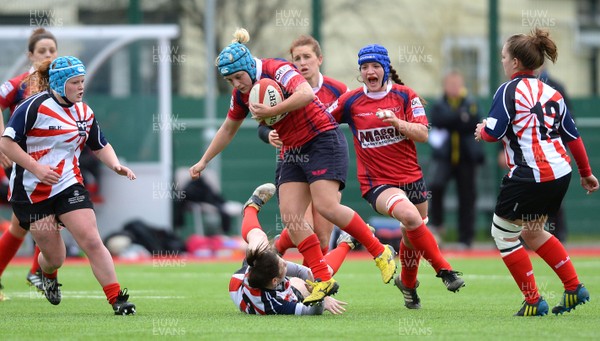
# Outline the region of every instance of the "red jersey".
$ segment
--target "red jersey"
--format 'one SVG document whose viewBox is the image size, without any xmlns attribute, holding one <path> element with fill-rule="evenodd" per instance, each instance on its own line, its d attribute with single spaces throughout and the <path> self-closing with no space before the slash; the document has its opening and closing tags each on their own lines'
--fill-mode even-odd
<svg viewBox="0 0 600 341">
<path fill-rule="evenodd" d="M 339 125 L 328 112 L 317 96 L 315 99 L 305 107 L 299 109 L 289 113 L 286 117 L 273 125 L 280 137 L 286 147 L 302 146 L 320 133 L 334 129 Z M 290 63 L 282 60 L 274 59 L 255 59 L 257 71 L 257 80 L 264 78 L 270 78 L 274 80 L 281 86 L 285 93 L 292 94 L 298 85 L 306 81 L 302 75 L 298 73 L 294 66 Z M 237 121 L 242 120 L 248 115 L 249 111 L 248 103 L 249 93 L 243 94 L 235 88 L 232 93 L 230 108 L 228 112 L 228 118 Z"/>
<path fill-rule="evenodd" d="M 408 184 L 423 178 L 421 167 L 418 163 L 415 143 L 404 136 L 395 128 L 388 123 L 384 122 L 376 116 L 377 109 L 389 109 L 399 118 L 408 122 L 428 125 L 428 121 L 422 104 L 417 94 L 411 89 L 403 85 L 390 83 L 385 91 L 374 93 L 367 93 L 365 88 L 359 88 L 344 94 L 328 109 L 337 121 L 349 124 L 354 137 L 354 145 L 357 158 L 357 175 L 363 196 L 374 187 L 386 184 L 395 186 Z"/>
<path fill-rule="evenodd" d="M 332 78 L 323 75 L 319 73 L 319 83 L 317 88 L 312 88 L 315 94 L 326 108 L 329 108 L 340 96 L 348 91 L 347 86 L 343 83 Z"/>
<path fill-rule="evenodd" d="M 26 77 L 29 76 L 30 72 L 26 72 L 22 74 L 7 81 L 0 86 L 0 108 L 9 108 L 12 115 L 16 106 L 23 100 L 29 96 L 29 90 L 24 82 L 23 82 Z"/>
</svg>

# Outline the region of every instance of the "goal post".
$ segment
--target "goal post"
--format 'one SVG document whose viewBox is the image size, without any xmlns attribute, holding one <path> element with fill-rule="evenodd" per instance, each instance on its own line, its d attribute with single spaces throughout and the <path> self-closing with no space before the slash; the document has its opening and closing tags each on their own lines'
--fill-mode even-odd
<svg viewBox="0 0 600 341">
<path fill-rule="evenodd" d="M 124 142 L 115 148 L 118 156 L 126 155 L 126 161 L 138 176 L 136 181 L 124 185 L 122 177 L 116 178 L 113 172 L 103 172 L 102 191 L 106 201 L 97 207 L 98 224 L 103 235 L 121 228 L 125 222 L 134 219 L 142 219 L 158 226 L 169 227 L 172 223 L 172 197 L 166 193 L 173 189 L 173 132 L 169 127 L 172 111 L 171 40 L 179 37 L 180 31 L 178 25 L 100 25 L 96 26 L 72 26 L 44 27 L 56 37 L 58 44 L 58 55 L 75 55 L 85 63 L 87 72 L 86 83 L 88 89 L 103 89 L 98 96 L 105 102 L 130 103 L 131 107 L 139 106 L 143 112 L 127 112 L 132 117 L 112 117 L 114 111 L 100 112 L 88 99 L 96 101 L 96 90 L 86 91 L 84 99 L 94 110 L 109 141 L 126 138 L 147 145 L 157 142 L 157 151 L 150 152 L 151 156 L 138 156 L 145 147 L 137 146 Z M 10 79 L 27 70 L 30 63 L 27 57 L 27 42 L 35 27 L 29 26 L 0 26 L 0 41 L 3 47 L 3 57 L 0 61 L 0 83 Z M 146 92 L 142 97 L 127 88 L 129 70 L 135 67 L 142 69 L 153 85 L 143 81 Z M 127 54 L 130 45 L 140 43 L 140 65 L 133 65 Z M 131 121 L 138 122 L 140 126 L 126 126 Z M 97 106 L 111 108 L 111 103 Z M 109 76 L 100 70 L 108 70 Z"/>
</svg>

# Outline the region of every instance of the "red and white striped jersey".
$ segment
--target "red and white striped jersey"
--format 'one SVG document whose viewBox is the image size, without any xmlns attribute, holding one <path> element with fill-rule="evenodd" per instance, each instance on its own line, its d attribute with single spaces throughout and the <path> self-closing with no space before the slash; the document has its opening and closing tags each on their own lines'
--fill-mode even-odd
<svg viewBox="0 0 600 341">
<path fill-rule="evenodd" d="M 564 144 L 579 138 L 579 133 L 560 93 L 550 86 L 535 78 L 533 74 L 516 74 L 513 79 L 500 86 L 495 95 L 486 125 L 485 132 L 497 140 L 502 140 L 507 163 L 510 170 L 507 177 L 524 181 L 546 182 L 559 178 L 571 172 L 570 159 Z"/>
<path fill-rule="evenodd" d="M 83 184 L 83 180 L 79 166 L 79 156 L 86 143 L 93 150 L 98 150 L 104 147 L 107 143 L 96 121 L 92 109 L 83 102 L 76 103 L 69 106 L 60 104 L 55 97 L 46 90 L 28 98 L 18 106 L 8 123 L 3 135 L 12 139 L 25 151 L 39 163 L 56 167 L 56 171 L 60 176 L 58 183 L 54 185 L 43 184 L 33 173 L 14 163 L 9 185 L 9 201 L 23 203 L 36 203 L 49 198 L 61 192 L 70 186 L 77 183 Z"/>
<path fill-rule="evenodd" d="M 230 296 L 236 306 L 243 312 L 247 314 L 266 315 L 284 314 L 287 315 L 318 315 L 323 313 L 323 304 L 318 304 L 310 306 L 306 306 L 300 301 L 299 294 L 293 287 L 288 277 L 273 290 L 253 288 L 249 286 L 247 278 L 250 267 L 244 262 L 242 268 L 232 275 L 229 285 L 229 290 Z M 288 262 L 287 276 L 303 278 L 302 273 L 310 272 L 307 268 L 295 263 Z"/>
<path fill-rule="evenodd" d="M 335 119 L 349 125 L 354 137 L 354 146 L 357 157 L 357 175 L 362 195 L 366 194 L 369 190 L 377 186 L 386 184 L 399 186 L 415 182 L 423 177 L 422 171 L 418 161 L 415 143 L 404 136 L 395 128 L 377 117 L 376 112 L 380 109 L 389 109 L 399 118 L 408 122 L 428 125 L 426 114 L 418 95 L 408 87 L 390 82 L 386 90 L 379 93 L 369 93 L 362 87 L 343 94 L 336 103 L 332 104 L 328 109 Z"/>
</svg>

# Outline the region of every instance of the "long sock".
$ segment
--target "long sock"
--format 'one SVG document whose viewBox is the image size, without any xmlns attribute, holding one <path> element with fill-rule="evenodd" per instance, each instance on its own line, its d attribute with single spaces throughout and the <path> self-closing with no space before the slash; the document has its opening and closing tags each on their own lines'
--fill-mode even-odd
<svg viewBox="0 0 600 341">
<path fill-rule="evenodd" d="M 251 206 L 247 206 L 244 210 L 243 215 L 241 231 L 243 239 L 247 242 L 247 235 L 249 231 L 255 228 L 261 229 L 261 226 L 258 220 L 258 211 L 255 207 Z"/>
<path fill-rule="evenodd" d="M 316 235 L 313 234 L 306 238 L 298 244 L 298 251 L 302 254 L 310 269 L 312 270 L 313 276 L 316 279 L 320 279 L 323 281 L 327 281 L 332 278 L 329 272 L 327 264 L 325 260 L 321 251 L 319 241 Z"/>
<path fill-rule="evenodd" d="M 2 275 L 9 262 L 13 259 L 22 244 L 24 239 L 17 238 L 8 230 L 4 232 L 0 238 L 0 276 Z"/>
<path fill-rule="evenodd" d="M 572 262 L 563 245 L 555 236 L 550 236 L 552 237 L 536 250 L 536 253 L 551 267 L 561 280 L 564 286 L 565 290 L 571 291 L 576 289 L 579 282 L 577 274 Z"/>
<path fill-rule="evenodd" d="M 324 247 L 326 248 L 321 248 L 321 251 L 324 256 L 325 259 L 327 259 L 327 255 L 329 251 L 329 247 Z M 308 267 L 308 264 L 304 258 L 302 264 L 302 265 Z"/>
<path fill-rule="evenodd" d="M 286 227 L 285 229 L 283 229 L 278 240 L 275 242 L 275 246 L 277 250 L 281 255 L 285 254 L 285 253 L 288 249 L 296 247 L 296 246 L 292 241 L 289 235 L 289 231 Z"/>
<path fill-rule="evenodd" d="M 415 288 L 417 280 L 418 268 L 421 255 L 422 251 L 419 251 L 411 249 L 407 246 L 401 240 L 400 245 L 400 250 L 399 255 L 401 266 L 401 279 L 404 286 L 411 289 Z"/>
<path fill-rule="evenodd" d="M 346 243 L 340 243 L 336 248 L 327 253 L 324 257 L 327 263 L 333 270 L 333 274 L 337 273 L 349 251 L 351 250 L 350 246 Z"/>
<path fill-rule="evenodd" d="M 436 273 L 443 269 L 450 270 L 452 269 L 450 264 L 445 260 L 441 253 L 434 237 L 424 223 L 421 226 L 414 230 L 408 230 L 407 228 L 406 234 L 411 244 L 416 251 L 420 252 L 425 259 L 430 262 Z"/>
<path fill-rule="evenodd" d="M 342 229 L 353 237 L 361 243 L 368 251 L 373 257 L 377 257 L 383 252 L 385 248 L 378 239 L 374 236 L 372 231 L 368 227 L 362 218 L 355 212 L 354 213 L 353 218 L 347 226 Z"/>
<path fill-rule="evenodd" d="M 38 257 L 41 251 L 37 245 L 35 245 L 34 250 L 33 260 L 32 265 L 30 269 L 30 273 L 35 274 L 40 267 Z"/>
<path fill-rule="evenodd" d="M 116 283 L 112 283 L 107 285 L 103 287 L 103 290 L 110 305 L 111 304 L 112 305 L 116 300 L 120 290 L 120 285 L 117 281 Z"/>
<path fill-rule="evenodd" d="M 522 247 L 503 257 L 502 258 L 503 260 L 519 288 L 523 294 L 526 302 L 533 304 L 539 299 L 539 293 L 536 284 L 531 261 L 527 252 L 523 247 Z"/>
</svg>

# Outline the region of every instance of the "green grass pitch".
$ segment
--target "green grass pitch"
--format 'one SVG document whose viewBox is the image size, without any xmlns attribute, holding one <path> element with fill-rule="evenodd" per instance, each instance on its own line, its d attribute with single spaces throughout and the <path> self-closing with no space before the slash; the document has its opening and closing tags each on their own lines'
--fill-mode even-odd
<svg viewBox="0 0 600 341">
<path fill-rule="evenodd" d="M 454 268 L 463 272 L 467 286 L 458 293 L 448 292 L 428 264 L 421 264 L 419 276 L 421 284 L 418 291 L 422 301 L 422 310 L 405 309 L 400 291 L 391 284 L 382 285 L 379 272 L 371 260 L 350 258 L 335 277 L 341 285 L 336 298 L 348 302 L 346 314 L 301 317 L 293 316 L 250 316 L 240 313 L 232 303 L 227 292 L 230 275 L 239 268 L 239 262 L 196 262 L 180 259 L 158 259 L 142 264 L 117 264 L 120 283 L 127 287 L 138 312 L 135 316 L 114 316 L 88 264 L 67 264 L 58 272 L 63 294 L 61 305 L 53 306 L 40 294 L 25 285 L 26 266 L 9 266 L 2 277 L 5 293 L 11 299 L 0 303 L 0 340 L 142 340 L 170 338 L 196 340 L 397 340 L 411 338 L 458 340 L 572 340 L 597 339 L 600 331 L 600 309 L 595 299 L 600 291 L 600 259 L 591 257 L 572 257 L 580 278 L 590 290 L 592 301 L 565 315 L 528 318 L 520 318 L 511 316 L 521 307 L 521 295 L 500 258 L 449 258 Z M 549 267 L 535 256 L 533 262 L 539 288 L 551 307 L 559 301 L 562 293 L 561 283 Z"/>
</svg>

